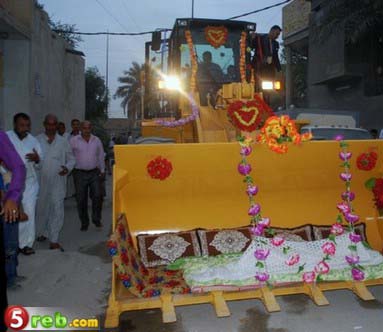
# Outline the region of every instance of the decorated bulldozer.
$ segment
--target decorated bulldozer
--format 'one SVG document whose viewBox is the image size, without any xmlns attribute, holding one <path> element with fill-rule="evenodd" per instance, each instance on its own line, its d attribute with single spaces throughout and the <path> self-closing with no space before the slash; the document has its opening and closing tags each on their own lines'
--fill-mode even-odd
<svg viewBox="0 0 383 332">
<path fill-rule="evenodd" d="M 363 300 L 373 300 L 374 296 L 367 286 L 383 284 L 383 219 L 383 143 L 379 140 L 349 141 L 337 136 L 333 141 L 310 141 L 310 134 L 300 134 L 298 125 L 286 116 L 275 117 L 259 89 L 259 74 L 247 65 L 250 60 L 248 46 L 252 24 L 244 22 L 194 20 L 178 20 L 169 40 L 169 53 L 174 52 L 173 61 L 168 62 L 168 73 L 181 72 L 186 76 L 183 81 L 164 75 L 162 84 L 175 87 L 177 91 L 159 96 L 168 118 L 145 120 L 142 132 L 149 136 L 173 137 L 177 144 L 165 144 L 115 146 L 115 160 L 113 184 L 113 232 L 108 243 L 108 249 L 113 259 L 111 289 L 105 323 L 105 327 L 117 327 L 121 312 L 160 308 L 164 323 L 177 321 L 176 306 L 211 303 L 218 317 L 231 316 L 227 301 L 244 300 L 261 300 L 268 312 L 280 311 L 277 296 L 306 293 L 318 306 L 329 305 L 326 291 L 347 289 Z M 216 67 L 219 60 L 234 67 L 233 73 Z M 228 81 L 211 80 L 214 75 Z M 226 56 L 226 49 L 231 49 L 231 57 Z M 210 69 L 200 74 L 201 66 Z M 212 49 L 217 49 L 220 59 L 215 54 Z"/>
</svg>

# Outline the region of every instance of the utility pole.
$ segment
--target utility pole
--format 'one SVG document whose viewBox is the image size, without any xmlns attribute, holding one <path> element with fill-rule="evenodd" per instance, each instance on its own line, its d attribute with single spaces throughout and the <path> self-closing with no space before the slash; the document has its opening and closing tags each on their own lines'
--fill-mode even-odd
<svg viewBox="0 0 383 332">
<path fill-rule="evenodd" d="M 109 102 L 108 96 L 109 98 L 108 91 L 109 91 L 108 86 L 109 67 L 109 33 L 107 34 L 106 45 L 106 92 L 105 90 L 106 98 L 106 113 L 109 118 L 108 110 Z"/>
<path fill-rule="evenodd" d="M 191 18 L 194 18 L 194 0 L 192 0 L 192 13 Z"/>
</svg>

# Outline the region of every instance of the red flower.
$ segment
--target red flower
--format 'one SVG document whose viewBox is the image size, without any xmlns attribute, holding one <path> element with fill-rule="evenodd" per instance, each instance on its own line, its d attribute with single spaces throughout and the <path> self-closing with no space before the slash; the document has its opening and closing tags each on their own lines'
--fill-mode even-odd
<svg viewBox="0 0 383 332">
<path fill-rule="evenodd" d="M 376 152 L 371 152 L 367 153 L 363 153 L 357 157 L 357 165 L 358 169 L 368 171 L 373 169 L 376 165 L 378 156 Z"/>
<path fill-rule="evenodd" d="M 157 179 L 163 180 L 167 178 L 171 173 L 173 169 L 171 163 L 166 159 L 159 156 L 149 162 L 147 166 L 147 169 L 148 173 L 152 178 Z"/>
</svg>

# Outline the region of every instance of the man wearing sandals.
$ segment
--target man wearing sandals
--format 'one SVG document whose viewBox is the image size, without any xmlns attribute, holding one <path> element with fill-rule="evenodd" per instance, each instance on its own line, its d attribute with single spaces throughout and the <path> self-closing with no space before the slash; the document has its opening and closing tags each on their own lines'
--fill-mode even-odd
<svg viewBox="0 0 383 332">
<path fill-rule="evenodd" d="M 63 250 L 58 240 L 64 221 L 64 201 L 66 193 L 67 176 L 72 170 L 75 164 L 75 159 L 71 148 L 67 139 L 57 133 L 58 124 L 58 120 L 55 115 L 49 114 L 45 117 L 44 124 L 45 132 L 37 136 L 37 138 L 43 150 L 44 158 L 40 173 L 40 191 L 37 206 L 37 215 L 39 236 L 36 241 L 42 242 L 49 238 L 50 244 L 50 249 L 58 249 Z"/>
</svg>

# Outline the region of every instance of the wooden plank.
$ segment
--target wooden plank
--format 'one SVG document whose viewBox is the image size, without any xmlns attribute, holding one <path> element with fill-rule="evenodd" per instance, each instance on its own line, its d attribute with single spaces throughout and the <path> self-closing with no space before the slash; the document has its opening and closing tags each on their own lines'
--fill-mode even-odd
<svg viewBox="0 0 383 332">
<path fill-rule="evenodd" d="M 223 292 L 221 291 L 213 291 L 211 292 L 212 296 L 212 302 L 214 306 L 216 313 L 217 317 L 227 317 L 231 315 L 230 311 L 225 300 L 223 296 Z"/>
<path fill-rule="evenodd" d="M 162 308 L 161 306 L 162 314 L 162 318 L 164 323 L 167 323 L 176 322 L 176 317 L 174 305 L 172 301 L 172 295 L 167 293 L 164 294 L 160 296 L 162 303 Z"/>
<path fill-rule="evenodd" d="M 262 298 L 262 300 L 268 312 L 276 312 L 281 310 L 279 305 L 272 291 L 266 286 L 261 288 Z"/>
<path fill-rule="evenodd" d="M 119 325 L 119 316 L 121 312 L 119 304 L 116 300 L 115 302 L 112 294 L 109 296 L 108 307 L 106 311 L 105 323 L 104 324 L 105 328 L 117 328 Z"/>
<path fill-rule="evenodd" d="M 317 285 L 313 284 L 306 284 L 307 293 L 316 305 L 320 306 L 329 305 L 329 302 L 321 290 Z"/>
<path fill-rule="evenodd" d="M 367 288 L 364 282 L 359 282 L 353 281 L 352 283 L 351 281 L 352 287 L 353 288 L 351 288 L 355 294 L 359 296 L 362 300 L 366 301 L 375 300 L 375 298 L 370 292 Z"/>
</svg>

